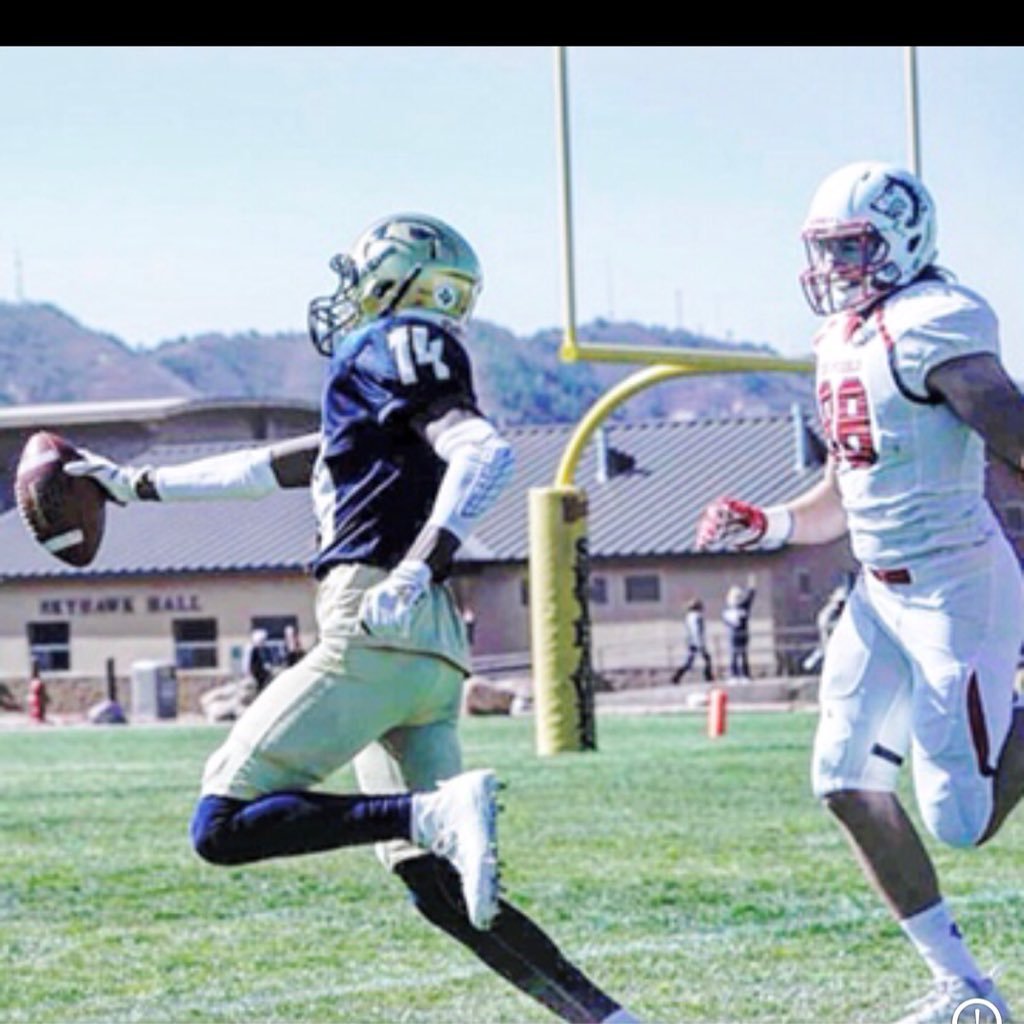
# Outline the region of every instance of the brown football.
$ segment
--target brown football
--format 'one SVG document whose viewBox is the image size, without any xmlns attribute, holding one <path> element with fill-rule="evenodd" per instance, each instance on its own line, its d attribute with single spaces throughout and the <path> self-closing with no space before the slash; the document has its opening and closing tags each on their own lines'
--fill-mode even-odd
<svg viewBox="0 0 1024 1024">
<path fill-rule="evenodd" d="M 49 553 L 69 565 L 80 567 L 90 564 L 95 558 L 104 534 L 107 494 L 92 478 L 71 476 L 63 471 L 64 464 L 82 457 L 79 452 L 69 441 L 55 433 L 39 430 L 28 439 L 22 451 L 15 476 L 15 495 L 21 517 L 32 535 Z"/>
</svg>

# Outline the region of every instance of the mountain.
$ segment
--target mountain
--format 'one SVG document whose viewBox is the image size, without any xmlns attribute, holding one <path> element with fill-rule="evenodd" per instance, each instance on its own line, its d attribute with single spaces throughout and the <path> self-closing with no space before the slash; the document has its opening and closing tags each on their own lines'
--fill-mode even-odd
<svg viewBox="0 0 1024 1024">
<path fill-rule="evenodd" d="M 302 332 L 266 335 L 253 332 L 228 335 L 212 333 L 166 341 L 151 349 L 133 349 L 115 337 L 89 329 L 50 304 L 0 303 L 0 404 L 13 404 L 166 397 L 317 399 L 325 365 Z M 560 362 L 558 355 L 560 331 L 546 330 L 525 338 L 487 321 L 473 321 L 469 334 L 481 407 L 503 424 L 573 422 L 616 382 L 637 371 L 640 365 Z M 663 418 L 744 414 L 755 415 L 788 410 L 793 403 L 809 406 L 812 396 L 811 378 L 802 374 L 753 373 L 708 375 L 664 383 L 638 394 L 616 412 L 619 419 Z M 772 354 L 769 348 L 748 343 L 732 344 L 678 330 L 598 320 L 579 329 L 582 341 L 648 345 L 670 345 Z"/>
<path fill-rule="evenodd" d="M 134 398 L 197 396 L 202 395 L 183 378 L 165 368 L 148 353 L 132 349 L 115 337 L 87 329 L 54 306 L 46 305 L 0 303 L 0 405 Z"/>
</svg>

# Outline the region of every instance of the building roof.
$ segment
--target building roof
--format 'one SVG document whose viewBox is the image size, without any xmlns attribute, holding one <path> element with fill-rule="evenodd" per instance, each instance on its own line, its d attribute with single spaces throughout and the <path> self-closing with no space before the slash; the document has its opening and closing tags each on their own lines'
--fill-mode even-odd
<svg viewBox="0 0 1024 1024">
<path fill-rule="evenodd" d="M 0 430 L 30 430 L 53 424 L 68 426 L 89 424 L 160 421 L 178 415 L 190 415 L 200 411 L 255 408 L 293 409 L 318 412 L 318 403 L 285 398 L 271 401 L 260 398 L 190 398 L 181 396 L 146 399 L 131 399 L 108 401 L 30 404 L 0 407 Z"/>
<path fill-rule="evenodd" d="M 33 429 L 40 424 L 55 422 L 70 424 L 161 418 L 190 405 L 190 400 L 183 397 L 132 400 L 16 405 L 0 408 L 0 429 L 21 428 Z"/>
<path fill-rule="evenodd" d="M 591 558 L 664 556 L 693 553 L 696 525 L 709 500 L 729 493 L 762 505 L 785 501 L 804 491 L 822 476 L 825 450 L 819 436 L 809 427 L 802 414 L 785 415 L 608 424 L 587 445 L 577 467 L 574 484 L 586 492 L 588 501 L 588 539 Z M 504 432 L 517 450 L 516 480 L 487 516 L 478 533 L 493 561 L 524 561 L 528 556 L 526 490 L 551 486 L 566 447 L 576 427 L 524 427 Z M 602 465 L 631 462 L 633 467 L 603 480 Z M 610 457 L 602 453 L 602 442 L 611 450 Z"/>
<path fill-rule="evenodd" d="M 696 523 L 707 502 L 726 492 L 763 505 L 790 499 L 822 476 L 823 446 L 799 414 L 788 416 L 608 424 L 584 448 L 574 483 L 588 494 L 590 554 L 595 558 L 679 555 L 692 552 Z M 315 518 L 306 489 L 282 491 L 258 502 L 219 501 L 108 506 L 106 534 L 95 562 L 83 570 L 66 566 L 33 542 L 15 509 L 0 517 L 0 580 L 219 572 L 299 571 L 306 567 L 314 552 Z M 572 425 L 507 428 L 504 432 L 517 454 L 516 478 L 460 552 L 461 563 L 523 562 L 528 558 L 527 493 L 530 488 L 552 486 L 560 459 L 576 427 Z M 155 446 L 133 461 L 158 465 L 178 463 L 254 443 Z M 602 466 L 620 467 L 601 479 Z"/>
</svg>

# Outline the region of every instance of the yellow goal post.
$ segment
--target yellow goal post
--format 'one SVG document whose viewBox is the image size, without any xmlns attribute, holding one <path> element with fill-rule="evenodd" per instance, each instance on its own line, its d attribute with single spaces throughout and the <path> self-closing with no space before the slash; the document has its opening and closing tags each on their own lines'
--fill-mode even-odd
<svg viewBox="0 0 1024 1024">
<path fill-rule="evenodd" d="M 587 533 L 589 507 L 586 491 L 574 484 L 576 467 L 593 433 L 615 408 L 642 390 L 677 376 L 727 372 L 810 372 L 812 360 L 784 358 L 753 352 L 737 352 L 683 347 L 581 342 L 576 331 L 575 280 L 566 48 L 556 47 L 557 120 L 561 201 L 561 253 L 564 331 L 558 354 L 563 362 L 592 361 L 641 364 L 646 367 L 621 381 L 593 404 L 577 425 L 562 456 L 553 486 L 530 489 L 528 497 L 530 634 L 537 752 L 542 755 L 597 749 L 592 632 L 588 595 L 590 555 Z"/>
</svg>

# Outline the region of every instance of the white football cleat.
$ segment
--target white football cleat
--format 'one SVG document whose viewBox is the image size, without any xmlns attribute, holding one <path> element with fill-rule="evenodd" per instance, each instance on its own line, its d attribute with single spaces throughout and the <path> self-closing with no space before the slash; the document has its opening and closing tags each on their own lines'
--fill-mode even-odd
<svg viewBox="0 0 1024 1024">
<path fill-rule="evenodd" d="M 936 980 L 931 990 L 911 1006 L 911 1012 L 899 1020 L 896 1024 L 951 1024 L 958 1009 L 964 1003 L 968 1004 L 957 1016 L 963 1024 L 1011 1024 L 1012 1018 L 1008 1006 L 996 987 L 992 977 L 977 979 L 949 977 Z"/>
<path fill-rule="evenodd" d="M 489 929 L 497 913 L 499 888 L 497 848 L 497 793 L 500 785 L 492 770 L 476 770 L 461 774 L 440 783 L 436 791 L 412 794 L 412 841 L 450 861 L 459 872 L 467 911 L 471 923 L 480 930 Z"/>
</svg>

